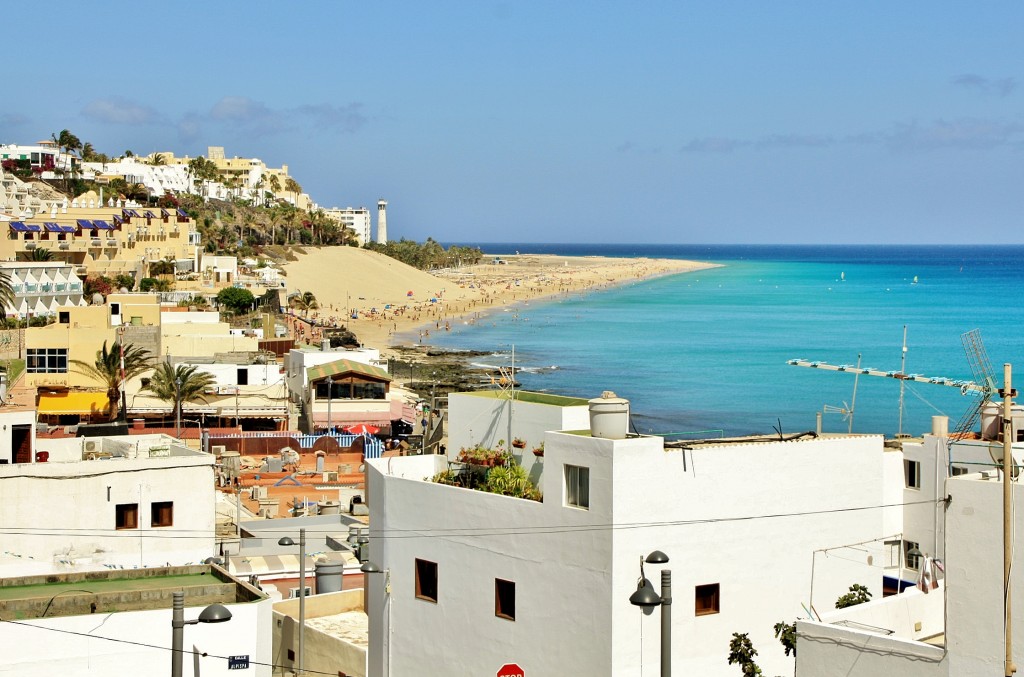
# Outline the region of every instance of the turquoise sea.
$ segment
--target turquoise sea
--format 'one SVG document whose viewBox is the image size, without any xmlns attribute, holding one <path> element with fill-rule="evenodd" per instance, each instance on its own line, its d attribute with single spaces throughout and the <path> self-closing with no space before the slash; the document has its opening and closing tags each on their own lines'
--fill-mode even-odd
<svg viewBox="0 0 1024 677">
<path fill-rule="evenodd" d="M 853 404 L 853 374 L 790 366 L 787 359 L 803 358 L 836 364 L 857 364 L 886 371 L 900 371 L 903 330 L 907 326 L 906 372 L 971 381 L 974 377 L 961 342 L 961 334 L 978 328 L 1001 386 L 1003 362 L 1013 363 L 1024 386 L 1024 246 L 814 246 L 546 245 L 469 243 L 495 254 L 530 253 L 679 258 L 721 263 L 724 267 L 644 281 L 594 293 L 520 305 L 508 312 L 495 312 L 473 325 L 453 325 L 451 333 L 431 336 L 431 343 L 442 347 L 493 351 L 481 364 L 508 365 L 514 345 L 519 380 L 525 389 L 592 398 L 609 389 L 630 400 L 634 426 L 641 432 L 730 435 L 814 430 L 816 411 Z M 902 432 L 917 435 L 929 430 L 933 414 L 949 415 L 951 429 L 975 399 L 955 388 L 923 383 L 906 383 Z M 861 375 L 857 385 L 853 431 L 893 435 L 899 431 L 900 381 Z M 823 427 L 827 431 L 846 431 L 850 422 L 841 414 L 825 413 Z"/>
</svg>

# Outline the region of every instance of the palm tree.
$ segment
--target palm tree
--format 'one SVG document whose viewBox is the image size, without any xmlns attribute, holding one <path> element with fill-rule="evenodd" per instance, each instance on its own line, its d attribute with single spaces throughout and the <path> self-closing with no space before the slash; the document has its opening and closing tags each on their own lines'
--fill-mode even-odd
<svg viewBox="0 0 1024 677">
<path fill-rule="evenodd" d="M 44 248 L 38 248 L 33 250 L 32 251 L 29 260 L 37 262 L 48 261 L 54 260 L 51 250 Z"/>
<path fill-rule="evenodd" d="M 294 178 L 288 177 L 285 181 L 285 189 L 293 194 L 293 198 L 292 203 L 297 206 L 297 195 L 301 192 L 302 188 Z"/>
<path fill-rule="evenodd" d="M 120 350 L 112 349 L 108 351 L 107 344 L 105 340 L 102 347 L 97 353 L 95 362 L 91 364 L 80 360 L 70 360 L 76 372 L 92 378 L 106 386 L 109 410 L 109 420 L 114 420 L 118 417 L 121 394 L 122 379 L 121 374 L 121 357 Z M 124 381 L 139 375 L 151 368 L 149 351 L 141 347 L 128 344 L 123 346 L 124 358 Z"/>
<path fill-rule="evenodd" d="M 9 274 L 0 270 L 0 313 L 7 307 L 16 308 L 16 301 L 15 292 L 12 286 Z"/>
<path fill-rule="evenodd" d="M 307 291 L 300 294 L 296 294 L 291 300 L 292 306 L 304 313 L 304 314 L 310 310 L 314 310 L 319 308 L 318 302 L 312 291 Z"/>
<path fill-rule="evenodd" d="M 142 389 L 150 392 L 159 398 L 173 403 L 172 416 L 176 418 L 180 416 L 182 403 L 196 401 L 208 402 L 203 395 L 206 390 L 215 384 L 215 377 L 207 372 L 197 371 L 198 367 L 194 365 L 190 366 L 180 364 L 175 366 L 171 364 L 170 360 L 165 360 L 159 364 L 151 376 L 150 383 Z"/>
</svg>

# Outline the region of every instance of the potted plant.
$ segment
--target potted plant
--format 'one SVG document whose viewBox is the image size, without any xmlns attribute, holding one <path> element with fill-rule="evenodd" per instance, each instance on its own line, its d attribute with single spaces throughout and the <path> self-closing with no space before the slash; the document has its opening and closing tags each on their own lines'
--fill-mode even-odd
<svg viewBox="0 0 1024 677">
<path fill-rule="evenodd" d="M 512 445 L 514 448 L 523 449 L 526 447 L 526 441 L 521 438 L 516 437 L 512 441 Z"/>
<path fill-rule="evenodd" d="M 542 442 L 532 450 L 533 454 L 537 457 L 544 457 L 544 442 Z"/>
</svg>

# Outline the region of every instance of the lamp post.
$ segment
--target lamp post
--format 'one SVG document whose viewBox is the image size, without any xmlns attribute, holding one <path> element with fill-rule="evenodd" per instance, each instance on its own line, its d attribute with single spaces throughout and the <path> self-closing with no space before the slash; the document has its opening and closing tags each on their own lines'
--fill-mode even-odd
<svg viewBox="0 0 1024 677">
<path fill-rule="evenodd" d="M 220 623 L 230 620 L 232 616 L 231 611 L 219 603 L 208 606 L 202 611 L 197 619 L 188 621 L 184 620 L 184 591 L 173 591 L 172 596 L 172 677 L 182 677 L 183 634 L 184 626 L 202 623 Z"/>
<path fill-rule="evenodd" d="M 382 569 L 375 563 L 366 559 L 360 569 L 368 579 L 369 575 L 376 574 L 382 574 L 385 576 L 384 581 L 384 593 L 386 597 L 385 603 L 388 616 L 387 621 L 387 634 L 385 639 L 387 643 L 386 652 L 382 658 L 386 657 L 386 670 L 384 674 L 390 675 L 391 649 L 391 623 L 390 606 L 391 600 L 390 569 Z M 364 581 L 364 602 L 369 591 L 368 581 Z M 382 615 L 386 609 L 382 604 Z M 364 552 L 363 548 L 359 549 Z"/>
<path fill-rule="evenodd" d="M 643 565 L 645 560 L 641 556 L 641 572 L 636 591 L 629 598 L 631 604 L 641 607 L 646 610 L 661 605 L 661 677 L 671 677 L 671 569 L 661 569 L 661 594 L 656 593 L 653 588 L 653 584 L 644 575 Z M 668 555 L 659 550 L 655 550 L 647 556 L 646 562 L 652 564 L 663 564 L 669 561 Z"/>
<path fill-rule="evenodd" d="M 304 671 L 304 637 L 305 615 L 305 528 L 299 528 L 299 548 L 300 568 L 299 591 L 299 629 L 298 652 L 298 675 L 302 675 Z M 284 536 L 279 541 L 279 545 L 286 546 L 294 546 L 295 542 L 290 536 Z"/>
<path fill-rule="evenodd" d="M 329 435 L 332 430 L 332 417 L 331 413 L 332 397 L 332 390 L 333 380 L 330 375 L 326 378 L 326 382 L 328 391 L 328 424 L 327 429 Z"/>
<path fill-rule="evenodd" d="M 180 439 L 181 407 L 180 389 L 182 382 L 180 377 L 175 380 L 176 389 L 175 392 L 175 404 L 176 426 L 176 437 Z"/>
</svg>

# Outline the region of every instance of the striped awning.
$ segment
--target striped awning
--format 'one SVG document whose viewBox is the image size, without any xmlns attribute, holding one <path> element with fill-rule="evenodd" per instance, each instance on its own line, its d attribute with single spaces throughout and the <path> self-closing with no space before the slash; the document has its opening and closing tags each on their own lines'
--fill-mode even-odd
<svg viewBox="0 0 1024 677">
<path fill-rule="evenodd" d="M 101 414 L 105 415 L 109 413 L 107 393 L 95 392 L 47 392 L 39 395 L 38 414 Z"/>
<path fill-rule="evenodd" d="M 307 379 L 311 382 L 321 380 L 329 376 L 333 378 L 342 375 L 350 373 L 382 381 L 391 382 L 391 378 L 385 369 L 346 359 L 343 359 L 311 367 L 306 370 Z"/>
</svg>

